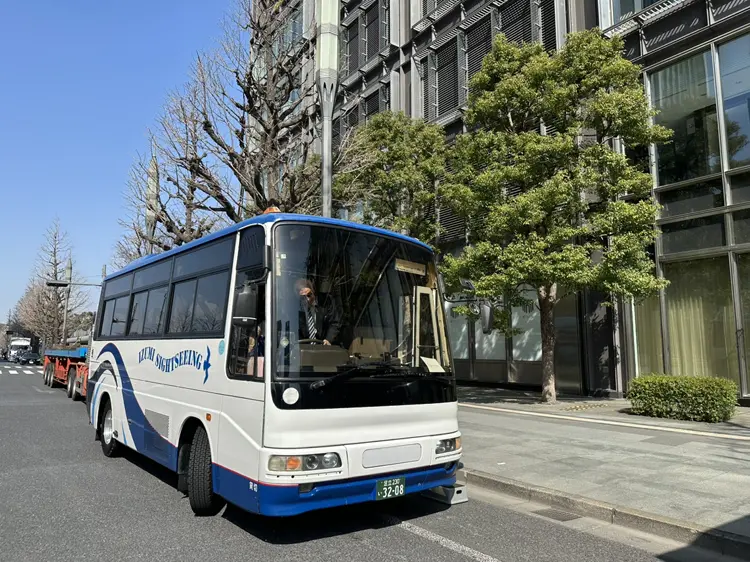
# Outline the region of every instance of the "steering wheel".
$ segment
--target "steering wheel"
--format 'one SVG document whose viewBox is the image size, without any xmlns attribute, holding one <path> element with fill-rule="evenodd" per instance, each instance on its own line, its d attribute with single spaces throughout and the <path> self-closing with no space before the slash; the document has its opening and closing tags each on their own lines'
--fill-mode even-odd
<svg viewBox="0 0 750 562">
<path fill-rule="evenodd" d="M 305 339 L 300 339 L 298 340 L 298 344 L 311 344 L 311 343 L 324 345 L 325 341 L 324 340 L 307 338 Z"/>
</svg>

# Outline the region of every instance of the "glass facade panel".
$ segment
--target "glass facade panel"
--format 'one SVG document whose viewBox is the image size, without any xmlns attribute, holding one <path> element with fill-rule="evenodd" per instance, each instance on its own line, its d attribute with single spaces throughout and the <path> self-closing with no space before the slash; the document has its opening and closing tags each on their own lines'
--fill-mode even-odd
<svg viewBox="0 0 750 562">
<path fill-rule="evenodd" d="M 671 282 L 666 291 L 671 361 L 670 372 L 679 375 L 702 375 L 723 377 L 739 383 L 739 374 L 736 343 L 736 333 L 730 283 L 729 264 L 726 256 L 716 258 L 676 263 L 663 264 L 664 277 Z"/>
<path fill-rule="evenodd" d="M 506 337 L 504 333 L 498 330 L 494 330 L 489 334 L 483 334 L 480 321 L 475 323 L 476 360 L 506 360 Z"/>
<path fill-rule="evenodd" d="M 469 359 L 468 334 L 468 321 L 465 315 L 458 314 L 454 309 L 461 305 L 458 303 L 446 303 L 446 320 L 450 343 L 454 359 Z"/>
<path fill-rule="evenodd" d="M 659 112 L 654 121 L 674 131 L 672 142 L 657 146 L 657 160 L 659 184 L 664 185 L 706 175 L 720 170 L 720 158 L 714 81 L 711 54 L 707 51 L 654 72 L 650 77 L 653 107 Z"/>
<path fill-rule="evenodd" d="M 652 373 L 664 373 L 664 367 L 661 323 L 659 297 L 655 295 L 634 304 L 635 342 L 636 340 L 638 371 L 640 375 Z"/>
<path fill-rule="evenodd" d="M 662 192 L 658 194 L 659 201 L 662 206 L 661 217 L 668 217 L 720 207 L 724 205 L 722 181 L 720 178 L 712 181 L 698 184 L 678 189 Z"/>
<path fill-rule="evenodd" d="M 732 203 L 735 204 L 746 202 L 750 202 L 750 173 L 743 173 L 735 176 L 731 176 L 730 180 Z"/>
<path fill-rule="evenodd" d="M 533 302 L 526 307 L 512 307 L 512 326 L 515 330 L 519 330 L 520 334 L 513 336 L 513 344 L 512 355 L 514 360 L 521 361 L 541 361 L 542 354 L 540 318 L 537 303 L 537 295 L 534 289 L 529 288 L 524 291 L 525 298 Z"/>
<path fill-rule="evenodd" d="M 658 0 L 614 0 L 613 5 L 615 14 L 615 23 L 629 18 L 638 12 L 655 3 Z"/>
<path fill-rule="evenodd" d="M 735 243 L 738 244 L 750 243 L 750 210 L 743 210 L 733 214 L 734 230 Z"/>
<path fill-rule="evenodd" d="M 743 254 L 738 256 L 738 271 L 744 332 L 744 347 L 746 362 L 750 361 L 750 254 Z"/>
<path fill-rule="evenodd" d="M 746 35 L 718 47 L 725 118 L 725 133 L 727 140 L 727 146 L 729 166 L 734 167 L 750 164 L 750 55 L 750 35 Z"/>
<path fill-rule="evenodd" d="M 726 242 L 724 219 L 723 215 L 712 216 L 675 222 L 661 225 L 662 235 L 662 249 L 664 254 L 683 252 L 724 246 Z"/>
</svg>

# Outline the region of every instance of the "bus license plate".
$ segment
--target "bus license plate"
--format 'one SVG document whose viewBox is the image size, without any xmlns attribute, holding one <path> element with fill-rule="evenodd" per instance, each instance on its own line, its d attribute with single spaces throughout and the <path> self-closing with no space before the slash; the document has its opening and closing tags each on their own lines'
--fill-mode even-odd
<svg viewBox="0 0 750 562">
<path fill-rule="evenodd" d="M 400 477 L 398 478 L 385 479 L 377 481 L 376 486 L 376 500 L 383 500 L 405 495 L 405 477 Z"/>
</svg>

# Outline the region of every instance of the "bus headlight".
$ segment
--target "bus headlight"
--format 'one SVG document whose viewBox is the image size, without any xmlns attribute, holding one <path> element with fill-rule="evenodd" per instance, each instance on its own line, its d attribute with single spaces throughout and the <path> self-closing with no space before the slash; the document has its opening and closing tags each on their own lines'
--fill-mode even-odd
<svg viewBox="0 0 750 562">
<path fill-rule="evenodd" d="M 268 469 L 275 472 L 312 471 L 323 469 L 331 469 L 341 467 L 341 460 L 338 453 L 331 453 L 289 456 L 283 455 L 273 455 L 269 458 Z"/>
<path fill-rule="evenodd" d="M 456 451 L 461 448 L 461 437 L 456 437 L 458 438 L 446 439 L 437 441 L 436 444 L 435 453 L 439 455 Z"/>
</svg>

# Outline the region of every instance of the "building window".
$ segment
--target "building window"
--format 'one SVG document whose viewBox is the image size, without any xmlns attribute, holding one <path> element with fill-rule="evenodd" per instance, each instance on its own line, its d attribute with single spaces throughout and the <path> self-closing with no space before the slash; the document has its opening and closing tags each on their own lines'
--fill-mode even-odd
<svg viewBox="0 0 750 562">
<path fill-rule="evenodd" d="M 738 274 L 739 280 L 744 333 L 745 358 L 750 359 L 750 254 L 743 254 L 738 256 L 737 265 L 738 263 Z"/>
<path fill-rule="evenodd" d="M 726 242 L 724 216 L 722 214 L 713 216 L 680 221 L 661 225 L 662 235 L 662 249 L 664 254 L 677 253 L 725 246 Z"/>
<path fill-rule="evenodd" d="M 722 207 L 724 203 L 722 183 L 722 179 L 717 179 L 712 181 L 698 184 L 678 189 L 658 193 L 659 202 L 662 206 L 662 217 L 668 217 L 715 208 Z"/>
<path fill-rule="evenodd" d="M 725 117 L 725 129 L 729 166 L 734 167 L 750 164 L 750 39 L 750 35 L 746 35 L 719 47 L 719 57 L 721 73 L 721 80 Z"/>
<path fill-rule="evenodd" d="M 376 1 L 365 13 L 365 22 L 366 44 L 365 60 L 368 60 L 377 54 L 380 50 L 380 32 L 379 5 Z"/>
<path fill-rule="evenodd" d="M 467 58 L 468 79 L 471 79 L 475 74 L 481 70 L 483 59 L 491 50 L 492 44 L 492 36 L 491 23 L 490 19 L 485 19 L 467 31 L 466 35 L 467 45 L 467 50 L 466 54 Z"/>
<path fill-rule="evenodd" d="M 520 0 L 511 0 L 502 4 L 500 8 L 500 20 L 502 23 L 502 32 L 509 41 L 519 44 L 524 43 L 531 43 L 532 37 L 531 2 Z"/>
<path fill-rule="evenodd" d="M 458 107 L 459 94 L 458 89 L 458 57 L 457 44 L 454 39 L 436 51 L 436 77 L 438 101 L 437 108 L 437 117 L 443 115 Z"/>
<path fill-rule="evenodd" d="M 741 244 L 750 243 L 750 209 L 733 213 L 734 232 L 735 244 Z"/>
<path fill-rule="evenodd" d="M 678 375 L 701 375 L 727 378 L 739 383 L 735 322 L 732 302 L 728 260 L 727 256 L 687 262 L 667 263 L 663 265 L 664 276 L 671 282 L 665 291 L 668 317 L 671 366 L 671 373 Z"/>
<path fill-rule="evenodd" d="M 360 48 L 359 41 L 359 28 L 358 21 L 355 21 L 355 23 L 345 29 L 346 38 L 345 45 L 346 73 L 350 74 L 354 72 L 358 69 L 360 64 L 359 57 Z"/>
<path fill-rule="evenodd" d="M 379 112 L 380 106 L 379 94 L 376 92 L 364 100 L 364 117 L 366 123 L 370 118 Z"/>
<path fill-rule="evenodd" d="M 660 307 L 658 294 L 634 304 L 634 312 L 635 336 L 636 341 L 638 370 L 639 374 L 660 373 L 664 372 Z"/>
<path fill-rule="evenodd" d="M 654 121 L 674 131 L 673 141 L 657 146 L 658 176 L 659 184 L 663 185 L 703 176 L 720 171 L 720 158 L 713 69 L 710 53 L 707 51 L 676 63 L 654 73 L 650 77 L 653 107 L 659 112 Z"/>
<path fill-rule="evenodd" d="M 619 22 L 632 16 L 638 12 L 658 1 L 659 0 L 614 0 L 613 3 L 615 22 Z"/>
<path fill-rule="evenodd" d="M 735 204 L 746 202 L 750 202 L 750 173 L 745 173 L 734 176 L 730 176 L 730 180 L 732 203 Z"/>
</svg>

